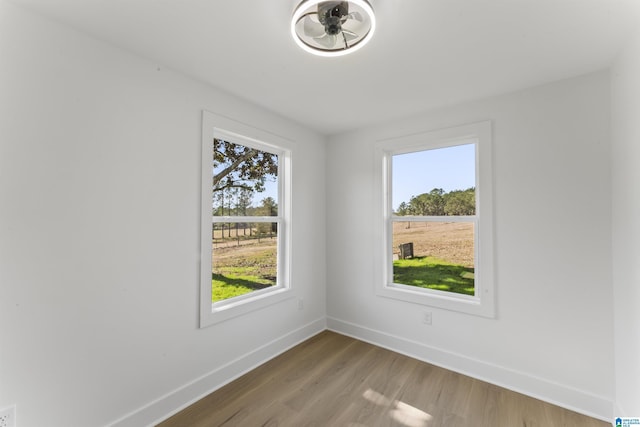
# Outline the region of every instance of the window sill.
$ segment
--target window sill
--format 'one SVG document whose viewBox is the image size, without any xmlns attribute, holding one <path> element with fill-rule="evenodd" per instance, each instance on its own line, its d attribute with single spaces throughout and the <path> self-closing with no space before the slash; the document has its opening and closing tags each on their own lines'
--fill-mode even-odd
<svg viewBox="0 0 640 427">
<path fill-rule="evenodd" d="M 266 307 L 296 297 L 290 288 L 281 288 L 256 295 L 254 294 L 245 298 L 241 298 L 236 301 L 230 300 L 221 301 L 223 304 L 215 303 L 207 304 L 205 302 L 201 308 L 200 327 L 202 328 L 231 319 L 235 317 L 247 314 Z"/>
<path fill-rule="evenodd" d="M 453 294 L 448 292 L 436 291 L 425 289 L 413 289 L 409 286 L 396 284 L 379 287 L 376 292 L 378 296 L 431 307 L 473 315 L 490 318 L 495 318 L 494 304 L 489 291 L 485 291 L 485 295 L 481 296 L 473 296 Z"/>
</svg>

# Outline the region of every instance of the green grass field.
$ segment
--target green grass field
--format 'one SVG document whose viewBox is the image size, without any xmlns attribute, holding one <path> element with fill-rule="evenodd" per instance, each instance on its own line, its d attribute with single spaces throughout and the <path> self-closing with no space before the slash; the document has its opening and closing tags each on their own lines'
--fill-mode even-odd
<svg viewBox="0 0 640 427">
<path fill-rule="evenodd" d="M 265 247 L 256 245 L 248 247 L 233 247 L 220 251 L 220 257 L 215 257 L 218 251 L 214 251 L 214 260 L 212 276 L 212 302 L 219 301 L 256 291 L 276 284 L 277 264 L 275 243 Z"/>
<path fill-rule="evenodd" d="M 474 269 L 472 268 L 450 263 L 433 257 L 415 257 L 410 259 L 396 260 L 393 263 L 393 278 L 395 283 L 469 295 L 474 295 Z"/>
<path fill-rule="evenodd" d="M 277 258 L 276 239 L 262 239 L 262 242 L 253 242 L 249 244 L 224 246 L 214 248 L 212 279 L 212 302 L 224 300 L 276 285 L 277 267 Z M 398 260 L 393 261 L 393 272 L 394 282 L 407 285 L 474 296 L 474 267 L 460 265 L 464 257 L 458 257 L 461 261 L 445 261 L 439 258 L 429 256 L 425 257 L 418 256 L 410 259 Z"/>
<path fill-rule="evenodd" d="M 275 280 L 271 280 L 260 277 L 243 274 L 212 274 L 212 302 L 214 302 L 230 298 L 248 293 L 271 286 L 275 285 Z"/>
</svg>

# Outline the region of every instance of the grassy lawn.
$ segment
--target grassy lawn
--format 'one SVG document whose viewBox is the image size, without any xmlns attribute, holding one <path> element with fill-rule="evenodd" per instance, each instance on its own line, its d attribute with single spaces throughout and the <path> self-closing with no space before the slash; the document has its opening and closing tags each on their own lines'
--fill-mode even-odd
<svg viewBox="0 0 640 427">
<path fill-rule="evenodd" d="M 214 258 L 212 276 L 212 302 L 219 301 L 248 293 L 271 286 L 276 284 L 277 265 L 275 244 L 267 247 L 250 247 L 230 248 L 220 251 L 214 251 Z"/>
<path fill-rule="evenodd" d="M 397 260 L 393 262 L 393 277 L 395 283 L 408 285 L 469 295 L 474 295 L 474 269 L 472 268 L 450 263 L 433 257 L 416 257 L 411 259 Z"/>
<path fill-rule="evenodd" d="M 275 280 L 271 280 L 260 277 L 243 274 L 214 274 L 212 276 L 212 302 L 218 301 L 249 293 L 253 291 L 275 285 Z"/>
</svg>

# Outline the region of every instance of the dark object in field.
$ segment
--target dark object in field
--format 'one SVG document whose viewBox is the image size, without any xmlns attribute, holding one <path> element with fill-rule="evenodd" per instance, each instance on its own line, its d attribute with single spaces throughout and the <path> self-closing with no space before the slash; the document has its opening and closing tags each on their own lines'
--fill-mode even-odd
<svg viewBox="0 0 640 427">
<path fill-rule="evenodd" d="M 413 244 L 411 241 L 410 243 L 406 243 L 399 245 L 400 253 L 400 259 L 412 258 L 414 257 L 413 248 Z"/>
</svg>

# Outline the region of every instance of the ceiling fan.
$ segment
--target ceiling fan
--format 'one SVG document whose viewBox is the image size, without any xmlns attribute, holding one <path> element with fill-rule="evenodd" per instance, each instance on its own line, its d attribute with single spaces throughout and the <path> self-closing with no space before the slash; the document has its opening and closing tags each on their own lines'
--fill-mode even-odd
<svg viewBox="0 0 640 427">
<path fill-rule="evenodd" d="M 372 7 L 367 0 L 333 1 L 303 0 L 294 11 L 291 22 L 291 30 L 293 38 L 300 47 L 313 54 L 324 56 L 339 56 L 356 51 L 366 44 L 372 37 L 375 29 L 375 18 Z"/>
</svg>

